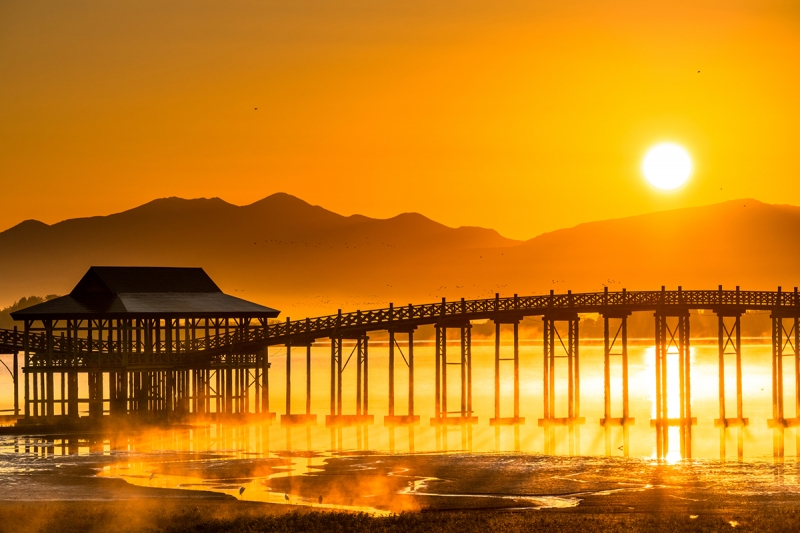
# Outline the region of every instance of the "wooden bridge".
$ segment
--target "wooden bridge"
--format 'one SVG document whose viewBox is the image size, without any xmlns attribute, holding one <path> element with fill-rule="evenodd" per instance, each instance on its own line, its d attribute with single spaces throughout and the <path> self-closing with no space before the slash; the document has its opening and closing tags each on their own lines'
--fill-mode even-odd
<svg viewBox="0 0 800 533">
<path fill-rule="evenodd" d="M 543 416 L 537 422 L 546 431 L 546 451 L 554 449 L 554 427 L 566 426 L 571 430 L 585 421 L 580 408 L 579 315 L 596 312 L 604 321 L 604 416 L 600 423 L 607 428 L 621 425 L 627 441 L 627 428 L 635 422 L 629 415 L 628 386 L 628 319 L 632 313 L 649 312 L 655 316 L 655 354 L 656 410 L 651 424 L 656 430 L 658 456 L 667 453 L 669 426 L 679 426 L 682 455 L 691 456 L 693 423 L 691 396 L 690 310 L 707 310 L 717 314 L 719 346 L 719 417 L 714 423 L 721 428 L 748 425 L 743 413 L 740 316 L 748 311 L 769 311 L 772 322 L 772 384 L 773 416 L 767 423 L 776 428 L 800 426 L 800 296 L 797 291 L 754 291 L 724 290 L 721 286 L 715 290 L 669 290 L 555 294 L 452 301 L 402 306 L 271 323 L 264 317 L 212 317 L 188 314 L 150 320 L 133 316 L 38 319 L 15 313 L 24 323 L 24 331 L 0 330 L 0 353 L 24 353 L 24 423 L 46 423 L 78 417 L 78 403 L 89 403 L 89 419 L 103 417 L 105 401 L 112 417 L 252 417 L 270 420 L 268 346 L 286 346 L 286 399 L 282 425 L 317 424 L 317 416 L 311 413 L 311 346 L 322 338 L 330 341 L 330 409 L 324 422 L 330 427 L 372 424 L 375 417 L 369 412 L 369 334 L 388 331 L 389 374 L 387 427 L 420 424 L 414 408 L 414 331 L 422 325 L 434 326 L 436 334 L 434 416 L 429 422 L 434 426 L 477 424 L 472 405 L 472 321 L 495 322 L 495 415 L 488 424 L 518 426 L 527 422 L 520 415 L 519 322 L 526 317 L 542 317 Z M 501 324 L 513 324 L 513 401 L 513 417 L 501 417 Z M 306 358 L 305 409 L 300 413 L 291 411 L 292 349 L 304 349 Z M 403 413 L 396 412 L 394 370 L 398 352 L 409 369 L 408 404 Z M 668 353 L 677 353 L 680 405 L 678 416 L 667 411 Z M 795 417 L 785 416 L 784 357 L 794 358 Z M 343 404 L 343 374 L 354 356 L 356 397 L 354 409 L 347 413 Z M 564 364 L 567 370 L 567 412 L 556 413 L 556 366 Z M 736 365 L 736 413 L 726 413 L 725 364 Z M 621 412 L 612 413 L 611 367 L 622 368 Z M 447 373 L 454 370 L 461 376 L 455 409 L 451 402 L 454 390 L 448 391 Z M 448 354 L 447 329 L 458 330 L 461 341 L 456 356 Z M 77 388 L 77 373 L 88 373 L 89 396 L 80 398 Z M 15 409 L 19 415 L 18 377 L 14 371 Z M 53 375 L 60 374 L 61 394 L 54 389 Z M 349 357 L 343 349 L 343 340 L 355 345 Z M 109 385 L 110 397 L 104 398 L 104 381 Z"/>
</svg>

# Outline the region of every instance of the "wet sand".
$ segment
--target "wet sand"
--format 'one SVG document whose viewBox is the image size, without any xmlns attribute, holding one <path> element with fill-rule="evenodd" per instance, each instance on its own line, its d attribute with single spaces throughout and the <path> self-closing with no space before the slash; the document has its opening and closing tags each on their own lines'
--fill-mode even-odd
<svg viewBox="0 0 800 533">
<path fill-rule="evenodd" d="M 309 460 L 305 453 L 275 452 L 272 457 L 234 457 L 225 452 L 167 452 L 158 451 L 70 456 L 14 455 L 15 473 L 0 480 L 0 532 L 41 533 L 112 531 L 457 531 L 461 533 L 492 530 L 521 531 L 800 531 L 800 469 L 796 463 L 688 461 L 671 464 L 645 459 L 546 456 L 531 454 L 434 454 L 334 453 L 302 470 Z M 245 498 L 260 488 L 278 497 L 281 503 L 239 501 L 233 495 L 240 485 L 251 487 Z M 173 488 L 152 487 L 162 476 L 191 481 Z M 352 512 L 334 512 L 316 503 L 321 495 L 325 505 L 347 506 Z M 356 512 L 359 508 L 379 510 L 390 516 L 370 516 Z M 97 474 L 120 464 L 120 477 Z M 139 464 L 136 472 L 124 468 Z"/>
</svg>

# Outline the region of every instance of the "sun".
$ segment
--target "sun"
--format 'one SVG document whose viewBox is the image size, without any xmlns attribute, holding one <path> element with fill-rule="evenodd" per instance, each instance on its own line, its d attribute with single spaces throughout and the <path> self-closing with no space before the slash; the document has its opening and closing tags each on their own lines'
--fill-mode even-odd
<svg viewBox="0 0 800 533">
<path fill-rule="evenodd" d="M 672 190 L 678 188 L 686 182 L 692 173 L 692 161 L 687 151 L 681 146 L 671 143 L 662 143 L 651 148 L 647 153 L 643 161 L 642 170 L 647 181 L 655 187 L 662 190 Z"/>
</svg>

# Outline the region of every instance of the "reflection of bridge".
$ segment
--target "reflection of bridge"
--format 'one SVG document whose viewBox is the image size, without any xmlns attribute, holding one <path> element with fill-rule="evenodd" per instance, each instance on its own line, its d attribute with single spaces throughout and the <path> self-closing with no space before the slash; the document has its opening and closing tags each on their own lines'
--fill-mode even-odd
<svg viewBox="0 0 800 533">
<path fill-rule="evenodd" d="M 315 424 L 316 416 L 311 413 L 311 345 L 319 339 L 331 339 L 330 412 L 325 421 L 330 428 L 373 423 L 369 408 L 369 333 L 386 330 L 389 336 L 389 412 L 384 421 L 387 426 L 419 424 L 414 408 L 414 331 L 421 325 L 435 326 L 435 412 L 430 424 L 440 426 L 478 423 L 472 408 L 471 321 L 488 320 L 495 322 L 495 416 L 488 421 L 493 426 L 525 424 L 520 414 L 519 351 L 519 323 L 524 317 L 539 316 L 543 319 L 543 415 L 539 422 L 547 434 L 546 449 L 553 450 L 555 426 L 567 426 L 571 432 L 585 421 L 580 412 L 579 314 L 598 313 L 605 320 L 604 427 L 621 426 L 627 439 L 627 427 L 633 423 L 628 406 L 627 320 L 634 311 L 655 313 L 655 345 L 656 411 L 651 424 L 656 430 L 658 455 L 667 453 L 669 426 L 679 427 L 682 454 L 690 457 L 692 433 L 690 334 L 690 310 L 710 310 L 719 316 L 719 427 L 725 428 L 749 424 L 743 415 L 740 316 L 750 310 L 770 311 L 772 320 L 772 382 L 773 416 L 768 424 L 777 428 L 800 426 L 800 297 L 797 292 L 722 290 L 707 291 L 631 291 L 550 295 L 454 301 L 353 312 L 272 324 L 244 317 L 212 318 L 188 314 L 156 320 L 132 318 L 42 320 L 25 319 L 25 332 L 0 330 L 0 353 L 24 352 L 25 419 L 51 422 L 61 417 L 78 417 L 77 403 L 89 403 L 90 418 L 102 416 L 107 402 L 111 416 L 165 414 L 214 416 L 239 415 L 270 417 L 267 346 L 286 345 L 286 405 L 282 424 Z M 306 380 L 305 412 L 301 414 L 291 412 L 291 349 L 305 346 Z M 403 414 L 396 413 L 394 367 L 397 352 L 408 367 L 408 410 Z M 501 417 L 501 362 L 513 362 L 513 417 Z M 784 416 L 784 357 L 794 357 L 795 417 Z M 343 375 L 354 356 L 356 389 L 355 413 L 343 412 Z M 736 416 L 726 414 L 725 365 L 729 360 L 736 366 Z M 679 413 L 667 412 L 668 365 L 678 364 Z M 621 412 L 612 414 L 610 368 L 618 364 L 622 374 Z M 556 413 L 556 367 L 563 364 L 566 369 L 566 413 Z M 513 358 L 500 357 L 500 324 L 513 324 Z M 448 354 L 448 329 L 458 330 L 460 349 L 455 358 Z M 460 376 L 454 409 L 446 375 L 454 369 Z M 77 374 L 88 375 L 89 398 L 78 397 Z M 52 377 L 60 374 L 61 394 L 57 396 Z M 348 356 L 343 340 L 355 345 Z"/>
</svg>

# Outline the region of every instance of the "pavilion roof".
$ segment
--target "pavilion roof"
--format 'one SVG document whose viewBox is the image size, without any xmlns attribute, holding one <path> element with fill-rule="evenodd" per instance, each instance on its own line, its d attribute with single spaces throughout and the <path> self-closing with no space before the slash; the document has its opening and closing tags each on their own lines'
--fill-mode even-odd
<svg viewBox="0 0 800 533">
<path fill-rule="evenodd" d="M 28 320 L 110 318 L 175 318 L 179 317 L 212 318 L 273 318 L 278 316 L 278 310 L 232 296 L 223 293 L 202 268 L 156 267 L 91 267 L 68 295 L 11 313 L 14 320 Z"/>
</svg>

